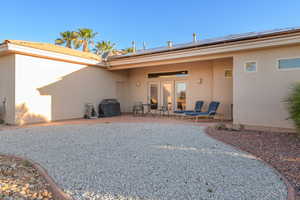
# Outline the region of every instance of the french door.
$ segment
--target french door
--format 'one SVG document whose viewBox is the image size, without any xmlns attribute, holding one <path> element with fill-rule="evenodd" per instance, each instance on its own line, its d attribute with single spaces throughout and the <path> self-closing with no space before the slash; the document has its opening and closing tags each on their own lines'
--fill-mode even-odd
<svg viewBox="0 0 300 200">
<path fill-rule="evenodd" d="M 161 84 L 161 103 L 160 105 L 168 108 L 168 110 L 173 110 L 174 104 L 174 81 L 162 81 Z"/>
<path fill-rule="evenodd" d="M 148 103 L 150 104 L 150 108 L 153 110 L 154 110 L 158 109 L 159 105 L 160 95 L 160 83 L 158 82 L 149 82 L 148 85 Z"/>
<path fill-rule="evenodd" d="M 187 96 L 186 97 L 187 89 L 187 85 L 186 81 L 175 81 L 175 110 L 186 110 Z"/>
<path fill-rule="evenodd" d="M 186 110 L 186 100 L 187 86 L 186 81 L 176 81 L 172 80 L 170 81 L 161 81 L 149 82 L 148 85 L 148 102 L 151 106 L 151 109 L 157 109 L 161 106 L 169 107 L 167 108 L 170 110 Z"/>
</svg>

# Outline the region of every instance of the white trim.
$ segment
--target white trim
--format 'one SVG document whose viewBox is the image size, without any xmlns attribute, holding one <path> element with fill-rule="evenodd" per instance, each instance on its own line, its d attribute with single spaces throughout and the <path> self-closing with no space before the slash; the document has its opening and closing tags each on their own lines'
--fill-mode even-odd
<svg viewBox="0 0 300 200">
<path fill-rule="evenodd" d="M 300 54 L 299 56 L 285 57 L 281 57 L 276 59 L 276 69 L 278 70 L 275 70 L 280 72 L 285 71 L 291 71 L 300 70 L 300 65 L 299 68 L 294 68 L 280 69 L 279 66 L 279 61 L 282 60 L 296 59 L 300 59 Z"/>
<path fill-rule="evenodd" d="M 258 62 L 255 60 L 247 60 L 249 61 L 245 61 L 244 64 L 244 72 L 247 73 L 256 73 L 258 70 Z M 247 65 L 246 67 L 247 63 L 255 63 L 255 68 L 256 66 L 255 71 L 247 71 Z"/>
</svg>

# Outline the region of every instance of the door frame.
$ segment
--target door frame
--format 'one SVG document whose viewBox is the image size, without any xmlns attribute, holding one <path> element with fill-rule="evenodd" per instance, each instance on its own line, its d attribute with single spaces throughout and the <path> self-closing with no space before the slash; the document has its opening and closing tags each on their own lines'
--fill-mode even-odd
<svg viewBox="0 0 300 200">
<path fill-rule="evenodd" d="M 175 103 L 174 99 L 175 95 L 174 96 L 175 89 L 174 91 L 175 87 L 175 83 L 174 80 L 163 80 L 161 81 L 160 82 L 160 106 L 164 105 L 163 104 L 163 84 L 167 83 L 168 85 L 168 83 L 171 84 L 171 90 L 172 90 L 170 95 L 171 97 L 171 109 L 173 112 L 174 108 L 174 101 Z"/>
<path fill-rule="evenodd" d="M 186 107 L 188 102 L 187 100 L 188 86 L 188 82 L 186 79 L 182 79 L 180 80 L 160 80 L 148 81 L 147 84 L 147 103 L 151 103 L 150 100 L 150 88 L 151 84 L 156 84 L 158 88 L 158 107 L 162 106 L 163 104 L 163 87 L 162 87 L 164 83 L 171 83 L 172 90 L 171 94 L 172 102 L 172 111 L 176 110 L 177 106 L 177 102 L 176 100 L 177 96 L 176 95 L 177 83 L 185 83 L 186 85 Z"/>
<path fill-rule="evenodd" d="M 186 97 L 185 101 L 186 101 L 185 109 L 188 109 L 186 108 L 187 106 L 187 91 L 188 87 L 187 80 L 175 80 L 174 83 L 174 107 L 176 111 L 177 109 L 177 83 L 185 83 L 186 88 L 185 91 L 185 96 L 186 94 L 185 99 Z"/>
<path fill-rule="evenodd" d="M 158 108 L 160 105 L 160 97 L 161 99 L 160 94 L 160 88 L 161 86 L 160 81 L 149 81 L 147 84 L 147 103 L 150 104 L 151 104 L 151 100 L 150 102 L 151 97 L 150 92 L 151 92 L 150 88 L 151 84 L 156 84 L 157 86 L 158 92 L 157 90 L 158 95 L 157 93 L 158 96 L 157 99 L 158 97 L 157 102 L 158 100 L 157 104 L 158 102 Z"/>
</svg>

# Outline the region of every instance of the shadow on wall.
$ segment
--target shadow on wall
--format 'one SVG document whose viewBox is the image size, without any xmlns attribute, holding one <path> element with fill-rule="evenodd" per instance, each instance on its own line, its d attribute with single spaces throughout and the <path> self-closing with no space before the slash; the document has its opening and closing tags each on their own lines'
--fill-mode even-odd
<svg viewBox="0 0 300 200">
<path fill-rule="evenodd" d="M 117 73 L 115 73 L 94 67 L 90 66 L 91 67 L 85 67 L 83 68 L 61 77 L 56 77 L 57 81 L 44 86 L 38 88 L 40 95 L 47 96 L 51 97 L 51 115 L 51 120 L 62 120 L 66 119 L 79 118 L 83 117 L 86 103 L 92 103 L 96 108 L 102 99 L 109 98 L 115 98 L 116 94 L 116 90 L 115 86 L 117 81 L 122 79 L 122 76 Z"/>
<path fill-rule="evenodd" d="M 46 122 L 49 121 L 46 117 L 40 114 L 36 114 L 29 111 L 29 108 L 25 105 L 27 104 L 23 103 L 21 104 L 16 106 L 16 123 L 20 125 L 22 125 L 28 123 Z"/>
</svg>

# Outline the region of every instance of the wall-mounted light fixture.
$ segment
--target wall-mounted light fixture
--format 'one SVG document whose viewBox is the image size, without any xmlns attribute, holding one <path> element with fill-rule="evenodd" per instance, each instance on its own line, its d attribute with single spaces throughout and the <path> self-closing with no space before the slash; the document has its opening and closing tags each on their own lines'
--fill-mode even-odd
<svg viewBox="0 0 300 200">
<path fill-rule="evenodd" d="M 197 84 L 202 84 L 203 83 L 203 79 L 201 78 L 200 77 L 197 81 Z"/>
<path fill-rule="evenodd" d="M 139 81 L 136 82 L 136 87 L 140 87 L 141 86 L 141 82 Z"/>
</svg>

